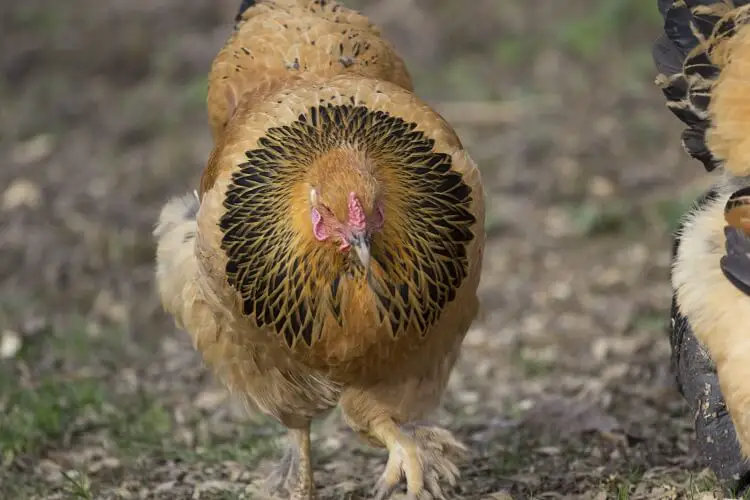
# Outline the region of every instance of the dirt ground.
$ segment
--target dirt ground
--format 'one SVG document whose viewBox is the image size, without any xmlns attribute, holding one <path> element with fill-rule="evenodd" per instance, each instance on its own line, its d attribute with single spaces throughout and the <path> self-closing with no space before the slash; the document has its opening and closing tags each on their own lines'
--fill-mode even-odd
<svg viewBox="0 0 750 500">
<path fill-rule="evenodd" d="M 481 291 L 484 313 L 472 329 L 436 420 L 453 430 L 473 449 L 452 499 L 548 498 L 619 499 L 714 498 L 715 482 L 694 458 L 690 417 L 671 380 L 666 332 L 670 235 L 678 217 L 709 180 L 698 163 L 686 158 L 679 145 L 680 126 L 663 105 L 650 58 L 650 43 L 661 29 L 654 0 L 472 0 L 361 0 L 349 3 L 371 15 L 406 56 L 419 92 L 451 120 L 481 168 L 488 194 L 488 245 Z M 205 115 L 206 74 L 211 60 L 230 31 L 239 0 L 68 0 L 64 2 L 26 1 L 0 5 L 0 159 L 0 499 L 253 499 L 253 486 L 278 454 L 275 444 L 282 430 L 255 416 L 247 417 L 204 369 L 185 335 L 164 315 L 154 293 L 152 225 L 165 198 L 193 189 L 212 145 Z M 385 463 L 383 452 L 363 446 L 333 415 L 315 426 L 316 481 L 323 499 L 364 499 Z"/>
</svg>

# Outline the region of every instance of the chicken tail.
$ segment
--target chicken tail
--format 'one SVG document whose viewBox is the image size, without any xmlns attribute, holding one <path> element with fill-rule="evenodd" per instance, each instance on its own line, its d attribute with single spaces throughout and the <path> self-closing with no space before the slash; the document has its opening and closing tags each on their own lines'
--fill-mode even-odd
<svg viewBox="0 0 750 500">
<path fill-rule="evenodd" d="M 658 0 L 658 5 L 664 20 L 664 32 L 653 45 L 653 58 L 659 74 L 656 81 L 665 95 L 668 107 L 687 127 L 682 134 L 682 144 L 688 154 L 702 162 L 709 172 L 721 166 L 729 176 L 750 176 L 750 25 L 750 0 Z"/>
<path fill-rule="evenodd" d="M 197 228 L 196 219 L 199 207 L 199 202 L 195 193 L 184 196 L 174 198 L 164 205 L 154 231 L 154 235 L 156 239 L 157 267 L 156 274 L 157 288 L 165 310 L 174 315 L 179 325 L 183 326 L 184 315 L 185 289 L 197 274 L 197 263 L 194 250 L 194 243 Z"/>
<path fill-rule="evenodd" d="M 242 0 L 241 3 L 239 10 L 236 16 L 235 17 L 235 22 L 238 23 L 240 22 L 242 18 L 242 14 L 249 8 L 253 6 L 256 2 L 256 0 Z"/>
<path fill-rule="evenodd" d="M 240 6 L 239 10 L 235 18 L 235 23 L 240 23 L 246 10 L 258 3 L 262 3 L 267 0 L 242 0 Z M 297 7 L 311 3 L 311 0 L 271 0 L 278 7 Z M 320 0 L 317 2 L 324 6 L 326 0 Z"/>
</svg>

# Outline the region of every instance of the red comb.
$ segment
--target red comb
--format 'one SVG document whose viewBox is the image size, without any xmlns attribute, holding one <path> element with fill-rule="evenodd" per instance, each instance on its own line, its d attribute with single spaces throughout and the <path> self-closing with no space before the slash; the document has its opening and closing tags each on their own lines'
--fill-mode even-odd
<svg viewBox="0 0 750 500">
<path fill-rule="evenodd" d="M 348 199 L 349 224 L 354 228 L 363 230 L 366 225 L 366 217 L 361 203 L 355 192 L 350 192 Z"/>
</svg>

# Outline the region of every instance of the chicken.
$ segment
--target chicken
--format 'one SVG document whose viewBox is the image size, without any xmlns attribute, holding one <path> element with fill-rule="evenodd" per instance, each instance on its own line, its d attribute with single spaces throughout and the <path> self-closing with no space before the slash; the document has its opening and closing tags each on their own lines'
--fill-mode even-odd
<svg viewBox="0 0 750 500">
<path fill-rule="evenodd" d="M 700 199 L 684 219 L 676 236 L 672 270 L 673 297 L 671 329 L 673 363 L 681 390 L 695 413 L 698 444 L 702 454 L 719 478 L 732 488 L 746 488 L 750 483 L 750 468 L 745 460 L 750 457 L 750 324 L 750 197 L 750 22 L 750 0 L 659 0 L 658 5 L 664 20 L 664 33 L 654 45 L 654 59 L 660 74 L 657 80 L 667 100 L 667 105 L 687 127 L 682 134 L 682 144 L 688 154 L 702 162 L 706 170 L 718 174 L 714 187 Z"/>
<path fill-rule="evenodd" d="M 338 405 L 347 424 L 365 440 L 388 451 L 387 464 L 375 487 L 375 498 L 387 498 L 405 477 L 409 498 L 443 498 L 441 482 L 455 483 L 459 476 L 456 464 L 468 451 L 448 430 L 416 422 L 438 405 L 468 329 L 478 311 L 477 291 L 484 247 L 484 196 L 478 169 L 447 122 L 413 93 L 411 80 L 402 60 L 366 17 L 330 0 L 245 0 L 233 34 L 213 62 L 209 77 L 208 114 L 215 145 L 196 194 L 172 199 L 163 208 L 156 227 L 158 292 L 165 308 L 188 333 L 205 360 L 231 392 L 288 428 L 289 447 L 267 485 L 272 494 L 298 499 L 315 498 L 309 423 Z"/>
</svg>

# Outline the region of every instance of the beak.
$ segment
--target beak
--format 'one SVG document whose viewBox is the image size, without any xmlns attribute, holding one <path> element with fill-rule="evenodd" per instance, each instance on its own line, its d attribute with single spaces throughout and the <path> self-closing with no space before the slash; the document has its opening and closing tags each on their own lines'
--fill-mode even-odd
<svg viewBox="0 0 750 500">
<path fill-rule="evenodd" d="M 370 238 L 362 234 L 361 235 L 357 235 L 350 240 L 350 242 L 352 249 L 356 254 L 360 262 L 365 269 L 369 268 L 370 257 L 371 259 L 370 246 Z"/>
</svg>

